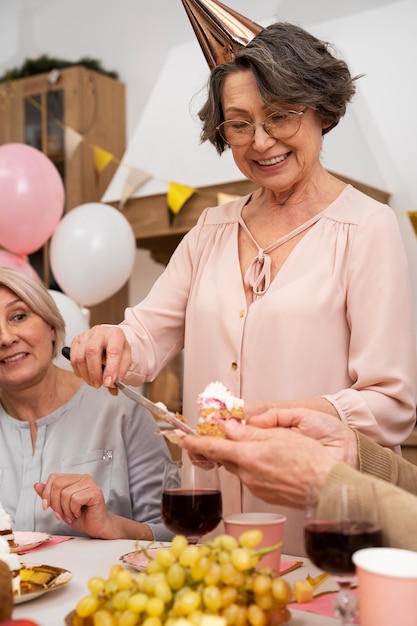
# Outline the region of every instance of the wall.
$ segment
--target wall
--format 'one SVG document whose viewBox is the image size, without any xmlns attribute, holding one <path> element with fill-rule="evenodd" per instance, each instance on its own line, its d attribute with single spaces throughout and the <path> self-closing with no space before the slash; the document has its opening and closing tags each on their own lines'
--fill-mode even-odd
<svg viewBox="0 0 417 626">
<path fill-rule="evenodd" d="M 417 57 L 417 43 L 414 32 L 417 21 L 417 3 L 413 0 L 353 0 L 347 2 L 296 0 L 227 0 L 226 4 L 260 23 L 281 19 L 296 22 L 323 38 L 335 43 L 354 73 L 367 74 L 358 83 L 358 92 L 355 102 L 345 119 L 325 140 L 322 160 L 330 169 L 385 189 L 392 193 L 392 207 L 397 212 L 409 258 L 417 308 L 417 239 L 404 212 L 417 210 L 415 147 L 417 136 L 417 117 L 414 112 L 417 90 L 414 61 Z M 127 84 L 127 107 L 128 139 L 132 136 L 171 49 L 184 42 L 194 41 L 194 35 L 180 0 L 124 0 L 120 3 L 104 3 L 100 0 L 72 0 L 69 4 L 61 0 L 0 0 L 0 74 L 22 63 L 27 57 L 35 57 L 44 53 L 76 61 L 84 56 L 99 58 L 106 69 L 117 71 L 121 80 Z M 147 252 L 138 250 L 136 267 L 131 282 L 130 299 L 132 303 L 144 296 L 162 268 L 150 260 Z"/>
</svg>

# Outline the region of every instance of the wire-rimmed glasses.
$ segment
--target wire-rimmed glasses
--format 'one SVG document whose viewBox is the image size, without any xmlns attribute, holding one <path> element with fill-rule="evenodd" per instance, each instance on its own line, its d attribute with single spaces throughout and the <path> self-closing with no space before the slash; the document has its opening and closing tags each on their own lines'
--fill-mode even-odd
<svg viewBox="0 0 417 626">
<path fill-rule="evenodd" d="M 248 143 L 253 139 L 255 132 L 255 127 L 260 124 L 269 136 L 279 139 L 288 139 L 297 133 L 301 124 L 301 119 L 306 110 L 299 111 L 292 110 L 275 112 L 266 117 L 262 122 L 250 122 L 243 120 L 227 120 L 223 122 L 216 128 L 225 142 L 231 146 L 242 146 Z"/>
</svg>

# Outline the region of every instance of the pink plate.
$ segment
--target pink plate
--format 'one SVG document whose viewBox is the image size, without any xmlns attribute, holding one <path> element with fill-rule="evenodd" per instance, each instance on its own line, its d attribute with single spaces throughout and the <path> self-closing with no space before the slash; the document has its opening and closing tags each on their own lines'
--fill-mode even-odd
<svg viewBox="0 0 417 626">
<path fill-rule="evenodd" d="M 51 535 L 46 533 L 39 532 L 25 531 L 14 531 L 14 539 L 16 546 L 11 548 L 11 552 L 23 553 L 37 547 L 51 539 Z"/>
</svg>

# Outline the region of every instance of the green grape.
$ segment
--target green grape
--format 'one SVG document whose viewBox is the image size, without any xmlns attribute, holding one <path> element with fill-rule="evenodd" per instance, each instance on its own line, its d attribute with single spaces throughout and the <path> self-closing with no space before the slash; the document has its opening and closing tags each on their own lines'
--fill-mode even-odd
<svg viewBox="0 0 417 626">
<path fill-rule="evenodd" d="M 238 606 L 238 608 L 235 622 L 236 626 L 246 626 L 247 622 L 247 607 L 245 606 Z"/>
<path fill-rule="evenodd" d="M 89 579 L 87 585 L 90 592 L 94 595 L 98 595 L 104 592 L 105 585 L 106 581 L 103 578 L 96 576 Z"/>
<path fill-rule="evenodd" d="M 249 551 L 243 548 L 237 548 L 232 551 L 231 556 L 231 562 L 236 569 L 240 571 L 245 571 L 249 570 L 252 566 L 252 557 Z"/>
<path fill-rule="evenodd" d="M 252 589 L 255 595 L 259 595 L 268 594 L 272 587 L 272 581 L 270 577 L 265 574 L 260 574 L 255 576 L 253 580 Z"/>
<path fill-rule="evenodd" d="M 177 590 L 181 588 L 185 583 L 186 578 L 186 574 L 184 568 L 178 563 L 173 563 L 169 568 L 166 574 L 166 579 L 168 583 L 172 590 Z"/>
<path fill-rule="evenodd" d="M 182 616 L 187 616 L 196 611 L 200 608 L 201 602 L 201 597 L 199 593 L 191 589 L 187 589 L 178 599 L 175 603 L 174 608 L 177 615 Z"/>
<path fill-rule="evenodd" d="M 122 612 L 120 616 L 118 618 L 118 626 L 136 626 L 139 622 L 139 614 L 128 609 L 126 609 L 126 610 Z"/>
<path fill-rule="evenodd" d="M 110 597 L 114 595 L 119 589 L 116 580 L 112 579 L 110 579 L 106 581 L 104 592 L 107 597 Z"/>
<path fill-rule="evenodd" d="M 162 548 L 157 550 L 155 560 L 159 563 L 162 568 L 167 569 L 175 562 L 176 557 L 170 549 L 166 548 Z"/>
<path fill-rule="evenodd" d="M 221 592 L 221 606 L 224 607 L 228 606 L 235 603 L 238 597 L 238 591 L 236 587 L 234 586 L 227 586 L 223 588 L 222 588 L 220 594 Z"/>
<path fill-rule="evenodd" d="M 215 562 L 212 562 L 210 568 L 210 569 L 204 578 L 204 582 L 208 585 L 217 585 L 220 580 L 221 572 L 221 568 L 219 564 Z"/>
<path fill-rule="evenodd" d="M 196 610 L 198 611 L 193 611 L 189 616 L 188 614 L 187 619 L 191 622 L 193 626 L 199 626 L 201 622 L 203 615 L 202 611 L 200 610 Z"/>
<path fill-rule="evenodd" d="M 131 572 L 126 569 L 122 568 L 122 570 L 118 572 L 115 576 L 115 580 L 117 585 L 120 590 L 126 590 L 132 587 L 133 581 L 133 577 L 131 573 Z"/>
<path fill-rule="evenodd" d="M 159 580 L 155 583 L 154 592 L 156 597 L 161 599 L 165 603 L 163 604 L 168 604 L 172 599 L 173 594 L 171 589 L 166 579 Z"/>
<path fill-rule="evenodd" d="M 255 595 L 254 599 L 257 606 L 263 610 L 268 611 L 272 610 L 275 606 L 275 602 L 273 597 L 271 593 L 266 593 L 262 595 Z"/>
<path fill-rule="evenodd" d="M 279 577 L 273 579 L 271 588 L 273 596 L 278 602 L 282 604 L 286 604 L 290 602 L 292 598 L 293 594 L 292 589 L 289 583 L 284 579 Z"/>
<path fill-rule="evenodd" d="M 251 549 L 258 545 L 261 541 L 263 536 L 262 531 L 256 529 L 252 529 L 254 530 L 249 530 L 242 533 L 239 538 L 239 542 L 240 546 L 244 548 Z"/>
<path fill-rule="evenodd" d="M 217 562 L 220 564 L 224 564 L 230 562 L 231 558 L 231 554 L 229 551 L 225 550 L 220 550 L 217 555 Z"/>
<path fill-rule="evenodd" d="M 119 573 L 125 569 L 121 566 L 122 565 L 116 564 L 111 566 L 109 574 L 109 579 L 116 579 Z"/>
<path fill-rule="evenodd" d="M 179 557 L 183 550 L 188 546 L 188 542 L 185 536 L 180 535 L 176 535 L 173 539 L 171 545 L 171 552 L 172 552 L 174 556 Z"/>
<path fill-rule="evenodd" d="M 192 578 L 197 581 L 202 580 L 206 576 L 209 571 L 211 566 L 210 561 L 206 555 L 202 555 L 192 566 L 190 572 Z"/>
<path fill-rule="evenodd" d="M 159 617 L 153 616 L 149 616 L 142 622 L 142 626 L 163 626 L 162 621 Z"/>
<path fill-rule="evenodd" d="M 94 626 L 117 626 L 116 618 L 112 613 L 106 610 L 98 610 L 93 616 L 93 622 Z"/>
<path fill-rule="evenodd" d="M 144 572 L 138 572 L 134 578 L 134 583 L 136 587 L 139 591 L 143 591 L 144 585 L 147 578 L 147 574 Z"/>
<path fill-rule="evenodd" d="M 99 599 L 94 595 L 87 595 L 82 598 L 77 604 L 76 609 L 76 613 L 81 617 L 87 617 L 91 615 L 99 608 L 100 604 Z"/>
<path fill-rule="evenodd" d="M 234 566 L 231 562 L 226 563 L 222 563 L 220 567 L 220 579 L 221 583 L 228 585 L 234 584 L 236 577 L 237 572 Z"/>
<path fill-rule="evenodd" d="M 153 559 L 148 562 L 148 563 L 146 567 L 146 573 L 150 574 L 154 574 L 159 573 L 164 571 L 164 569 L 158 561 L 154 559 Z"/>
<path fill-rule="evenodd" d="M 131 594 L 129 590 L 120 590 L 120 591 L 114 594 L 112 598 L 112 602 L 115 609 L 118 610 L 122 611 L 126 609 L 128 600 Z"/>
<path fill-rule="evenodd" d="M 157 597 L 152 597 L 148 599 L 146 607 L 146 611 L 149 616 L 154 617 L 159 617 L 164 613 L 165 605 L 162 599 Z"/>
<path fill-rule="evenodd" d="M 236 539 L 230 535 L 225 534 L 215 537 L 213 542 L 214 546 L 221 548 L 229 552 L 238 547 L 238 543 Z"/>
<path fill-rule="evenodd" d="M 203 590 L 203 602 L 208 611 L 213 613 L 217 613 L 221 607 L 222 603 L 222 599 L 220 589 L 216 586 L 210 585 L 212 586 L 206 586 Z"/>
<path fill-rule="evenodd" d="M 127 607 L 129 610 L 138 614 L 144 611 L 146 607 L 148 599 L 148 595 L 141 592 L 137 592 L 130 596 L 127 603 Z"/>
<path fill-rule="evenodd" d="M 199 551 L 199 547 L 195 545 L 188 545 L 178 556 L 179 562 L 183 567 L 192 566 L 198 561 L 200 552 Z"/>
<path fill-rule="evenodd" d="M 155 586 L 157 582 L 161 580 L 165 580 L 165 575 L 162 573 L 157 573 L 153 574 L 149 574 L 144 581 L 143 586 L 143 590 L 145 593 L 152 594 L 154 593 Z"/>
<path fill-rule="evenodd" d="M 267 614 L 260 608 L 255 604 L 251 604 L 247 609 L 247 620 L 251 626 L 266 626 L 268 621 Z"/>
</svg>

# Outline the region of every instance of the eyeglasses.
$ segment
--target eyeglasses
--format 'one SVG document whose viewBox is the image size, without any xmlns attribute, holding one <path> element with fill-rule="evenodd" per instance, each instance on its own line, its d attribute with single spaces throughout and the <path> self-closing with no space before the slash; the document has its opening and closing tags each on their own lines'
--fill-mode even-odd
<svg viewBox="0 0 417 626">
<path fill-rule="evenodd" d="M 285 111 L 275 112 L 266 117 L 263 122 L 248 122 L 244 120 L 228 120 L 223 122 L 216 128 L 225 142 L 231 146 L 242 146 L 250 142 L 254 136 L 256 125 L 261 125 L 266 133 L 272 137 L 282 139 L 287 139 L 296 134 L 300 128 L 301 122 L 301 116 L 305 113 L 306 109 L 299 111 Z"/>
</svg>

